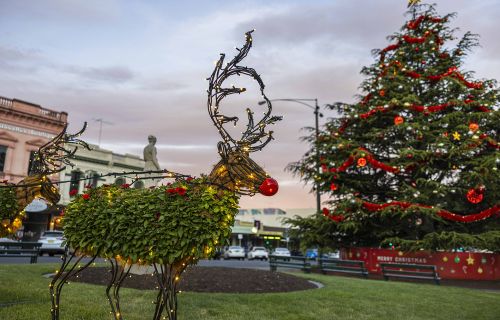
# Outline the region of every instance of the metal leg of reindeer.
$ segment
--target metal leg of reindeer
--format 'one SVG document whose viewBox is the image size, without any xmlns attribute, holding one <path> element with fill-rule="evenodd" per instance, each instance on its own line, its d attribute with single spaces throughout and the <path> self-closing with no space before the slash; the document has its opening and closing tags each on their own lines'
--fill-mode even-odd
<svg viewBox="0 0 500 320">
<path fill-rule="evenodd" d="M 119 318 L 116 319 L 122 319 L 121 315 L 120 304 L 119 291 L 123 282 L 129 274 L 132 265 L 127 266 L 129 267 L 123 267 L 123 265 L 120 269 L 120 272 L 114 284 L 113 285 L 113 294 L 115 305 L 116 314 Z"/>
<path fill-rule="evenodd" d="M 177 290 L 178 274 L 175 268 L 171 265 L 166 264 L 160 266 L 160 273 L 155 264 L 155 269 L 159 286 L 159 293 L 158 297 L 161 297 L 161 301 L 157 301 L 157 306 L 156 308 L 154 320 L 159 320 L 164 310 L 167 314 L 165 319 L 173 320 L 177 320 Z"/>
<path fill-rule="evenodd" d="M 56 273 L 54 277 L 49 286 L 51 297 L 52 306 L 51 311 L 52 320 L 59 320 L 59 316 L 60 296 L 64 285 L 70 277 L 75 276 L 93 263 L 97 256 L 92 257 L 90 261 L 86 263 L 83 267 L 80 264 L 81 260 L 86 256 L 83 255 L 78 257 L 71 267 L 67 268 L 70 266 L 71 262 L 76 256 L 76 252 L 71 253 L 68 260 L 68 254 L 69 250 L 67 250 L 63 257 L 63 261 L 60 268 Z M 78 267 L 75 271 L 75 269 L 78 265 Z"/>
<path fill-rule="evenodd" d="M 110 291 L 111 293 L 111 289 L 117 281 L 117 279 L 119 268 L 119 263 L 115 260 L 111 258 L 110 257 L 109 261 L 111 265 L 111 278 L 106 289 L 106 294 L 111 307 L 111 313 L 113 314 L 114 318 L 118 320 L 122 319 L 121 314 L 116 310 L 115 305 L 114 296 L 112 297 Z"/>
<path fill-rule="evenodd" d="M 162 291 L 160 290 L 159 289 L 157 296 L 155 304 L 156 304 L 155 311 L 153 319 L 155 320 L 160 319 L 161 315 L 163 312 L 164 306 L 162 297 L 163 297 Z"/>
</svg>

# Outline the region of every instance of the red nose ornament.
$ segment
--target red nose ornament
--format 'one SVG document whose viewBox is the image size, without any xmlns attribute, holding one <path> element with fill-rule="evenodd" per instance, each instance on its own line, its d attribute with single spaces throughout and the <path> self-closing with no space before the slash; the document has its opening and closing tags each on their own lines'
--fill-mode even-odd
<svg viewBox="0 0 500 320">
<path fill-rule="evenodd" d="M 277 193 L 277 192 L 279 188 L 278 182 L 275 179 L 271 178 L 266 178 L 263 182 L 259 188 L 259 192 L 264 195 L 267 196 L 272 196 Z"/>
</svg>

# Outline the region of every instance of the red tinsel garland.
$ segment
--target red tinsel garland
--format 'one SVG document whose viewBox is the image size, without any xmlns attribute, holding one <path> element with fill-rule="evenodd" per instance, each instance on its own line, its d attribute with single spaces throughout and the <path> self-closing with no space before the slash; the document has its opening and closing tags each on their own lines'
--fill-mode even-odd
<svg viewBox="0 0 500 320">
<path fill-rule="evenodd" d="M 417 19 L 409 21 L 407 24 L 408 29 L 414 30 L 414 29 L 418 28 L 418 27 L 422 21 L 427 17 L 423 15 L 422 15 L 417 18 Z"/>
<path fill-rule="evenodd" d="M 419 112 L 430 112 L 432 113 L 441 111 L 447 108 L 456 105 L 451 103 L 442 103 L 444 104 L 432 105 L 428 106 L 416 105 L 414 104 L 409 107 L 413 110 Z M 381 106 L 376 106 L 375 108 L 365 113 L 360 114 L 358 118 L 365 119 L 370 117 L 378 112 L 386 112 L 391 110 L 396 106 L 392 106 L 392 108 L 385 108 Z M 490 112 L 490 109 L 485 106 L 474 106 L 478 111 L 485 112 Z M 341 131 L 344 132 L 347 126 L 347 123 L 344 123 Z M 469 104 L 475 101 L 468 99 L 463 102 Z"/>
<path fill-rule="evenodd" d="M 500 213 L 500 205 L 496 205 L 492 207 L 475 214 L 465 215 L 456 214 L 443 209 L 437 211 L 436 213 L 440 216 L 446 219 L 458 222 L 468 223 L 486 219 L 492 216 L 492 215 Z M 364 201 L 362 205 L 366 209 L 372 212 L 379 211 L 391 206 L 398 206 L 403 209 L 407 209 L 412 206 L 424 208 L 432 208 L 432 206 L 414 203 L 395 201 L 389 203 L 379 204 Z"/>
<path fill-rule="evenodd" d="M 426 77 L 429 80 L 434 81 L 438 81 L 445 77 L 450 76 L 459 80 L 466 86 L 469 88 L 476 89 L 481 89 L 483 85 L 482 81 L 476 83 L 467 81 L 461 73 L 457 71 L 457 67 L 454 66 L 449 68 L 447 72 L 441 74 L 435 75 L 430 75 Z"/>
<path fill-rule="evenodd" d="M 331 215 L 329 210 L 327 208 L 323 208 L 322 211 L 323 215 L 327 217 L 336 222 L 340 222 L 344 220 L 345 219 L 343 215 Z"/>
<path fill-rule="evenodd" d="M 370 93 L 364 97 L 360 103 L 360 104 L 364 105 L 372 98 L 372 94 Z"/>
<path fill-rule="evenodd" d="M 432 22 L 437 23 L 444 21 L 444 19 L 442 18 L 428 16 L 422 15 L 420 16 L 414 20 L 409 21 L 407 24 L 407 28 L 413 30 L 418 28 L 421 23 L 425 20 L 428 20 Z"/>
<path fill-rule="evenodd" d="M 367 162 L 369 163 L 375 168 L 381 169 L 388 172 L 395 173 L 399 172 L 399 168 L 394 167 L 383 163 L 375 159 L 372 154 L 365 149 L 363 148 L 358 148 L 362 151 L 366 153 L 365 157 Z M 329 168 L 329 172 L 333 173 L 342 172 L 346 171 L 348 167 L 352 166 L 354 163 L 355 157 L 351 155 L 341 166 L 337 168 L 333 167 Z M 325 165 L 324 169 L 322 166 L 323 171 L 327 171 Z"/>
<path fill-rule="evenodd" d="M 407 25 L 408 29 L 413 30 L 417 29 L 424 20 L 428 20 L 432 22 L 437 23 L 444 21 L 444 19 L 440 18 L 421 15 L 416 19 L 408 22 Z M 428 36 L 432 34 L 432 33 L 428 31 L 424 35 L 424 37 L 411 37 L 407 35 L 403 35 L 403 40 L 408 43 L 423 43 Z M 390 45 L 380 51 L 380 56 L 381 54 L 380 60 L 381 62 L 385 60 L 385 56 L 387 52 L 398 49 L 400 46 L 400 42 Z M 440 37 L 436 36 L 436 43 L 438 46 L 443 44 L 443 40 Z"/>
<path fill-rule="evenodd" d="M 427 36 L 421 37 L 411 37 L 407 35 L 403 35 L 403 40 L 407 43 L 413 44 L 418 43 L 422 43 L 426 41 Z"/>
<path fill-rule="evenodd" d="M 394 173 L 398 173 L 399 171 L 399 169 L 395 167 L 387 165 L 373 158 L 374 157 L 370 154 L 369 153 L 366 157 L 367 160 L 373 167 L 384 170 L 384 171 Z"/>
</svg>

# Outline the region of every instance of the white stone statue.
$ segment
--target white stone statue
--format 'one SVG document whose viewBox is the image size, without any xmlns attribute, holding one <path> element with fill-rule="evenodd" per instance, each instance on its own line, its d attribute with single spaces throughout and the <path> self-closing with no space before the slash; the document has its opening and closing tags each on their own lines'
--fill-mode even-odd
<svg viewBox="0 0 500 320">
<path fill-rule="evenodd" d="M 149 134 L 148 138 L 149 144 L 145 147 L 143 151 L 143 155 L 145 163 L 144 171 L 157 171 L 161 170 L 160 166 L 157 159 L 157 150 L 155 146 L 157 140 L 155 136 Z M 160 179 L 144 179 L 145 187 L 156 186 Z M 144 176 L 160 176 L 160 173 L 154 173 L 149 175 Z"/>
<path fill-rule="evenodd" d="M 157 151 L 155 145 L 157 140 L 155 136 L 149 134 L 148 139 L 149 143 L 144 149 L 143 154 L 145 162 L 145 166 L 144 171 L 156 171 L 161 170 L 157 158 Z"/>
</svg>

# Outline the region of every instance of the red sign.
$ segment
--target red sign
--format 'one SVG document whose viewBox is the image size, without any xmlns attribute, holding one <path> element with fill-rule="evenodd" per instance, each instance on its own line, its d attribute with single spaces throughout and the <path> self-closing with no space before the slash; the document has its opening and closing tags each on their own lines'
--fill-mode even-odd
<svg viewBox="0 0 500 320">
<path fill-rule="evenodd" d="M 500 254 L 496 253 L 464 252 L 446 252 L 442 251 L 438 252 L 421 251 L 415 252 L 404 252 L 396 250 L 372 248 L 352 248 L 341 250 L 341 258 L 349 260 L 359 260 L 364 261 L 369 272 L 375 274 L 381 274 L 380 263 L 404 263 L 413 264 L 436 265 L 439 276 L 443 279 L 480 280 L 500 280 Z"/>
</svg>

